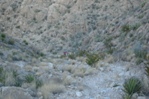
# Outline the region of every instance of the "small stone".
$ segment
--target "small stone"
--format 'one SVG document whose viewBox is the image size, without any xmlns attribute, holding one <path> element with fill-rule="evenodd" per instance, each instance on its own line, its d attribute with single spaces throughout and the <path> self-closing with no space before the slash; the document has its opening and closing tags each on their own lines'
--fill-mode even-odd
<svg viewBox="0 0 149 99">
<path fill-rule="evenodd" d="M 147 99 L 147 98 L 143 96 L 140 96 L 136 99 Z"/>
<path fill-rule="evenodd" d="M 48 63 L 48 65 L 49 69 L 53 69 L 53 64 L 52 63 Z"/>
<path fill-rule="evenodd" d="M 134 93 L 132 97 L 132 99 L 137 99 L 138 95 L 137 93 Z"/>
<path fill-rule="evenodd" d="M 116 85 L 113 81 L 110 85 L 110 87 L 114 87 Z"/>
<path fill-rule="evenodd" d="M 105 71 L 104 70 L 104 68 L 100 68 L 101 72 Z"/>
<path fill-rule="evenodd" d="M 41 97 L 38 98 L 40 99 L 44 99 L 42 95 Z"/>
<path fill-rule="evenodd" d="M 82 93 L 78 91 L 77 90 L 76 95 L 77 97 L 81 97 L 82 95 Z"/>
<path fill-rule="evenodd" d="M 42 95 L 42 93 L 41 92 L 37 92 L 37 96 L 41 97 Z"/>
</svg>

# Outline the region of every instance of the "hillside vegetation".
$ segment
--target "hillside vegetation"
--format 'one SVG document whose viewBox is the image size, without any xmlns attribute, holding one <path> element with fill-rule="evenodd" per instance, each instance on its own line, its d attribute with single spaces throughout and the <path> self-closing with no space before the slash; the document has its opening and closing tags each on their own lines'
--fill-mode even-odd
<svg viewBox="0 0 149 99">
<path fill-rule="evenodd" d="M 21 90 L 22 94 L 30 91 L 33 93 L 26 96 L 20 96 L 22 99 L 65 99 L 70 94 L 69 99 L 119 99 L 124 81 L 126 79 L 140 82 L 138 79 L 141 79 L 144 83 L 143 91 L 137 90 L 136 93 L 141 91 L 145 97 L 149 92 L 148 86 L 149 86 L 148 74 L 149 58 L 149 0 L 0 0 L 0 74 L 2 75 L 0 78 L 0 85 L 1 89 L 10 86 L 16 86 L 22 89 L 10 88 L 10 93 L 14 90 Z M 103 89 L 110 88 L 106 86 L 120 86 L 116 90 L 120 92 L 112 97 L 113 92 L 112 89 L 103 90 L 101 86 L 96 86 L 96 81 L 103 85 Z M 134 92 L 123 97 L 125 99 L 132 99 Z M 9 96 L 2 94 L 0 97 L 14 97 L 12 99 L 20 99 L 15 97 L 15 95 Z M 85 91 L 75 91 L 78 90 L 75 86 L 81 86 Z M 85 85 L 91 87 L 92 95 L 88 95 L 89 91 Z M 112 82 L 110 78 L 105 78 L 111 75 L 114 79 Z M 110 98 L 106 98 L 105 92 L 108 92 Z M 72 93 L 67 93 L 66 91 L 67 87 Z M 138 76 L 138 78 L 130 78 L 130 76 Z M 73 97 L 73 91 L 77 97 Z M 101 74 L 104 78 L 99 79 Z M 62 97 L 58 96 L 61 93 L 63 93 Z M 114 82 L 118 80 L 119 85 Z M 100 94 L 100 98 L 95 95 Z M 129 90 L 124 89 L 126 93 Z M 96 87 L 101 88 L 101 89 L 97 89 Z M 113 68 L 117 68 L 114 71 Z M 95 82 L 89 82 L 92 80 Z M 101 81 L 105 79 L 105 82 Z M 127 82 L 125 82 L 127 88 Z M 138 97 L 142 95 L 138 94 Z M 26 91 L 27 87 L 29 90 Z M 93 94 L 94 98 L 91 97 Z M 10 78 L 12 79 L 5 79 Z"/>
</svg>

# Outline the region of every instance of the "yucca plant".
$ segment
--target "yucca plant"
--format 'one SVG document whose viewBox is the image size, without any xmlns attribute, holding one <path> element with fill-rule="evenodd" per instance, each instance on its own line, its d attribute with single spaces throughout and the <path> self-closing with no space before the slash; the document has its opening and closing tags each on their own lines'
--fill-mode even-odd
<svg viewBox="0 0 149 99">
<path fill-rule="evenodd" d="M 95 66 L 95 64 L 99 61 L 100 57 L 98 54 L 87 54 L 87 57 L 86 62 L 88 65 Z"/>
<path fill-rule="evenodd" d="M 25 78 L 25 79 L 27 83 L 32 83 L 30 82 L 34 81 L 34 76 L 29 74 L 30 75 L 26 75 Z"/>
<path fill-rule="evenodd" d="M 134 93 L 139 92 L 140 92 L 140 91 L 142 87 L 141 81 L 137 78 L 136 77 L 132 77 L 128 79 L 124 82 L 123 87 L 124 87 L 123 91 L 127 94 L 132 96 Z"/>
</svg>

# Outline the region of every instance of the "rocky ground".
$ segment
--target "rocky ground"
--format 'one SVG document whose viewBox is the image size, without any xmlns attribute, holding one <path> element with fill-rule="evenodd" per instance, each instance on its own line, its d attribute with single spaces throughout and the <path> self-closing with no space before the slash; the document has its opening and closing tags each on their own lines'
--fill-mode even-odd
<svg viewBox="0 0 149 99">
<path fill-rule="evenodd" d="M 131 99 L 148 99 L 149 91 L 149 80 L 144 67 L 148 66 L 149 58 L 149 0 L 0 0 L 0 99 L 121 99 L 124 94 L 123 89 L 123 85 L 126 79 L 135 76 L 141 80 L 143 87 L 140 93 L 135 93 Z M 77 55 L 83 51 L 87 53 L 95 53 L 101 57 L 102 57 L 96 64 L 92 65 L 87 64 L 87 55 Z"/>
<path fill-rule="evenodd" d="M 108 63 L 104 61 L 100 61 L 96 66 L 97 67 L 91 67 L 84 62 L 77 60 L 65 59 L 61 59 L 57 58 L 59 59 L 50 59 L 50 61 L 44 60 L 44 62 L 40 62 L 32 64 L 28 64 L 22 61 L 12 62 L 13 63 L 5 62 L 1 63 L 1 65 L 6 67 L 4 68 L 10 68 L 11 65 L 11 70 L 16 70 L 18 74 L 17 73 L 17 77 L 21 76 L 23 82 L 18 81 L 18 83 L 22 83 L 20 87 L 14 87 L 14 83 L 13 76 L 11 79 L 9 74 L 8 78 L 6 78 L 6 82 L 7 86 L 2 86 L 1 89 L 1 93 L 2 99 L 56 99 L 121 99 L 123 94 L 124 94 L 123 89 L 123 84 L 125 80 L 129 78 L 134 76 L 139 78 L 143 81 L 144 85 L 148 80 L 145 74 L 144 73 L 144 69 L 137 67 L 134 63 L 124 62 Z M 30 74 L 34 75 L 34 77 L 39 79 L 43 81 L 43 85 L 41 87 L 37 88 L 37 83 L 35 79 L 31 82 L 26 82 L 24 77 L 25 77 Z M 144 96 L 136 94 L 135 94 L 133 99 L 148 99 Z"/>
</svg>

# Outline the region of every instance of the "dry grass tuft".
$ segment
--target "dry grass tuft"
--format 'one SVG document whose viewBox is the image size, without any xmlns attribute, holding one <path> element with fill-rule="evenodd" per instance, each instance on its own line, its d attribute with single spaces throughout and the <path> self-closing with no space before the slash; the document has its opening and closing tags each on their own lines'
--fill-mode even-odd
<svg viewBox="0 0 149 99">
<path fill-rule="evenodd" d="M 76 68 L 73 73 L 75 77 L 76 76 L 83 77 L 85 76 L 86 69 L 84 68 Z"/>
<path fill-rule="evenodd" d="M 65 88 L 65 86 L 61 84 L 52 83 L 49 83 L 45 84 L 39 89 L 43 95 L 44 99 L 49 99 L 51 93 L 52 94 L 58 94 L 64 92 Z"/>
</svg>

